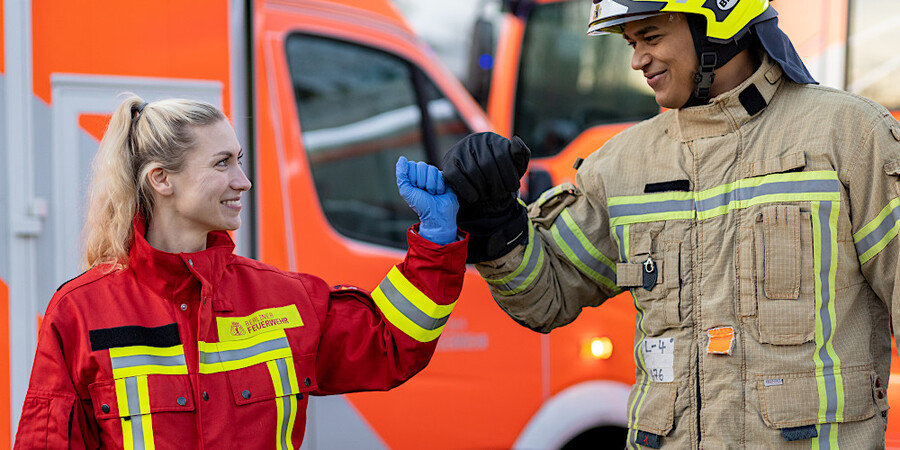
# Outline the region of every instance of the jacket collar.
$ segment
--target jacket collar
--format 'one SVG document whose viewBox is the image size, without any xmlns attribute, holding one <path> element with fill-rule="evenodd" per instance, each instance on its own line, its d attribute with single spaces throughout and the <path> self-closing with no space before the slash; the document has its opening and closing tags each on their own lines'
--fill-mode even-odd
<svg viewBox="0 0 900 450">
<path fill-rule="evenodd" d="M 685 108 L 674 111 L 674 136 L 684 142 L 702 138 L 722 136 L 737 130 L 766 108 L 782 83 L 782 69 L 768 55 L 763 54 L 761 64 L 757 71 L 737 87 L 716 97 L 707 105 Z"/>
<path fill-rule="evenodd" d="M 134 235 L 133 243 L 129 252 L 129 267 L 134 273 L 137 279 L 147 288 L 164 298 L 170 300 L 189 294 L 202 286 L 216 285 L 220 281 L 226 266 L 233 257 L 234 244 L 227 232 L 221 231 L 209 232 L 207 239 L 207 248 L 199 252 L 189 253 L 170 253 L 153 248 L 146 240 L 146 222 L 140 214 L 133 219 Z"/>
</svg>

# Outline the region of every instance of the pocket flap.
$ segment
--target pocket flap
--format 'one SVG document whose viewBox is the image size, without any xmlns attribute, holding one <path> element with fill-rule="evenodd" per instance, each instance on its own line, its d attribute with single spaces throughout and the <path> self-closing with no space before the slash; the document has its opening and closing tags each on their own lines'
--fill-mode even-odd
<svg viewBox="0 0 900 450">
<path fill-rule="evenodd" d="M 744 178 L 748 178 L 777 173 L 781 173 L 799 169 L 805 168 L 806 164 L 805 152 L 796 152 L 784 156 L 758 161 L 743 163 Z"/>
<path fill-rule="evenodd" d="M 875 414 L 872 386 L 872 372 L 869 367 L 842 369 L 840 377 L 835 377 L 834 381 L 843 385 L 843 416 L 835 414 L 831 419 L 828 412 L 823 420 L 819 419 L 820 402 L 828 402 L 825 398 L 819 399 L 819 383 L 823 384 L 822 394 L 827 396 L 829 391 L 824 378 L 817 378 L 814 373 L 794 374 L 782 374 L 758 376 L 757 387 L 759 392 L 760 410 L 766 425 L 776 429 L 789 428 L 831 422 L 843 423 L 868 419 Z"/>
<path fill-rule="evenodd" d="M 107 419 L 162 412 L 193 411 L 195 407 L 191 386 L 187 375 L 143 375 L 115 380 L 96 382 L 88 386 L 96 419 Z M 140 409 L 149 406 L 149 411 Z"/>
<path fill-rule="evenodd" d="M 563 183 L 544 192 L 534 203 L 528 212 L 528 217 L 535 223 L 549 229 L 552 226 L 553 222 L 565 208 L 575 202 L 577 197 L 581 195 L 580 191 L 571 183 Z"/>
<path fill-rule="evenodd" d="M 640 406 L 633 420 L 637 429 L 643 431 L 663 436 L 667 435 L 671 431 L 674 421 L 674 411 L 677 389 L 675 383 L 662 383 L 652 382 L 643 386 L 637 385 L 632 390 L 628 405 L 633 404 L 636 395 L 640 397 Z"/>
<path fill-rule="evenodd" d="M 642 287 L 645 267 L 644 263 L 616 263 L 616 285 L 623 288 L 633 288 Z M 653 260 L 654 269 L 657 273 L 657 279 L 654 285 L 662 284 L 665 279 L 663 275 L 663 261 Z"/>
<path fill-rule="evenodd" d="M 234 402 L 238 405 L 243 405 L 290 395 L 302 394 L 316 389 L 318 385 L 315 381 L 314 364 L 315 355 L 307 355 L 299 358 L 290 357 L 277 359 L 237 370 L 227 372 L 233 393 Z"/>
</svg>

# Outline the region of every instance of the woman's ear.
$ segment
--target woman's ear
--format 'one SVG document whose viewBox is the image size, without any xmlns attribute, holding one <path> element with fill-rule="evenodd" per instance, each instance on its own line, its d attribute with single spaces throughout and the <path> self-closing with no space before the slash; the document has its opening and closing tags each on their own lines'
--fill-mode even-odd
<svg viewBox="0 0 900 450">
<path fill-rule="evenodd" d="M 158 194 L 165 197 L 173 195 L 174 189 L 170 175 L 166 170 L 160 167 L 157 167 L 150 170 L 147 174 L 148 181 L 153 190 Z"/>
</svg>

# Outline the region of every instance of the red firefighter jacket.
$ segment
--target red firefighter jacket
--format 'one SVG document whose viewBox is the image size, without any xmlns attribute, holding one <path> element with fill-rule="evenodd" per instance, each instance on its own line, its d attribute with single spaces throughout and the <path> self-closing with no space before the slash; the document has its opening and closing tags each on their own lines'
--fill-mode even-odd
<svg viewBox="0 0 900 450">
<path fill-rule="evenodd" d="M 401 384 L 426 366 L 460 291 L 465 269 L 466 239 L 440 247 L 408 230 L 409 251 L 404 262 L 395 267 L 371 294 L 350 286 L 331 287 L 315 276 L 288 272 L 233 254 L 234 244 L 225 232 L 210 232 L 206 251 L 174 254 L 152 249 L 145 239 L 143 222 L 137 218 L 128 268 L 117 271 L 100 265 L 65 285 L 52 297 L 39 333 L 37 352 L 14 448 L 299 448 L 304 433 L 308 395 L 324 395 L 366 390 L 387 390 Z"/>
</svg>

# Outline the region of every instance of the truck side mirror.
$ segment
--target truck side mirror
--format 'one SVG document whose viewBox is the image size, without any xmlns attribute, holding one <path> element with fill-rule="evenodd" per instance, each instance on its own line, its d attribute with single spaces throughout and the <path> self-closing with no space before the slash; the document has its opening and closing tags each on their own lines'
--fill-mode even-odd
<svg viewBox="0 0 900 450">
<path fill-rule="evenodd" d="M 553 182 L 551 174 L 546 170 L 539 168 L 530 168 L 527 173 L 525 182 L 527 192 L 523 199 L 528 204 L 529 204 L 535 201 L 547 190 L 553 187 Z"/>
<path fill-rule="evenodd" d="M 473 36 L 470 49 L 468 79 L 465 84 L 470 93 L 482 109 L 486 109 L 489 94 L 494 61 L 494 24 L 483 17 L 479 17 L 473 27 Z"/>
</svg>

